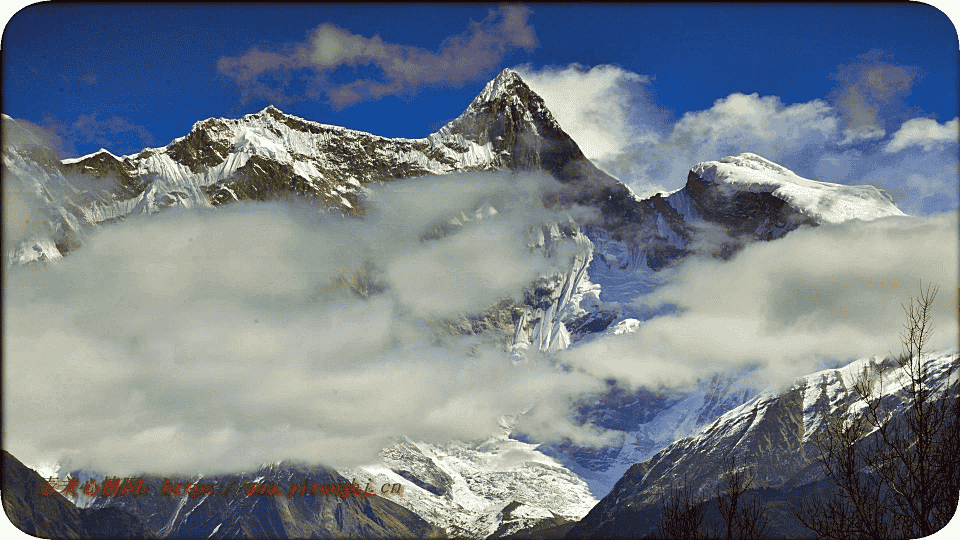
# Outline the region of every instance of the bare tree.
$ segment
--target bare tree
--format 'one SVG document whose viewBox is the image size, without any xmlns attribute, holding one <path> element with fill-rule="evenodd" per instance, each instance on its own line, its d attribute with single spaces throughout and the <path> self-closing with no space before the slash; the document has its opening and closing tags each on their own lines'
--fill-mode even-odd
<svg viewBox="0 0 960 540">
<path fill-rule="evenodd" d="M 708 533 L 709 527 L 704 524 L 709 502 L 695 500 L 689 481 L 673 491 L 671 495 L 662 499 L 659 528 L 653 538 L 666 539 L 704 539 L 708 538 L 747 539 L 763 538 L 766 527 L 766 523 L 763 516 L 763 508 L 758 499 L 749 497 L 747 492 L 753 485 L 753 476 L 744 467 L 738 467 L 735 458 L 730 458 L 723 461 L 726 472 L 716 486 L 717 505 L 722 521 L 713 524 L 711 537 Z"/>
<path fill-rule="evenodd" d="M 671 496 L 663 498 L 661 504 L 661 513 L 658 533 L 654 537 L 660 539 L 681 539 L 700 540 L 705 539 L 706 535 L 702 528 L 706 510 L 706 504 L 695 500 L 687 482 L 674 490 Z"/>
<path fill-rule="evenodd" d="M 827 477 L 838 487 L 831 497 L 808 500 L 799 512 L 795 512 L 796 517 L 819 537 L 841 540 L 874 538 L 879 540 L 891 537 L 888 515 L 878 509 L 884 506 L 886 492 L 877 477 L 862 474 L 865 464 L 859 442 L 867 430 L 862 418 L 833 418 L 815 441 L 819 453 L 818 458 Z"/>
<path fill-rule="evenodd" d="M 753 485 L 754 477 L 744 467 L 738 468 L 734 456 L 724 461 L 726 472 L 716 488 L 717 506 L 723 522 L 717 524 L 714 529 L 714 537 L 730 540 L 736 538 L 750 539 L 763 537 L 766 526 L 766 522 L 763 516 L 763 507 L 756 498 L 748 499 L 745 494 Z"/>
<path fill-rule="evenodd" d="M 960 361 L 955 357 L 948 366 L 940 389 L 933 382 L 930 362 L 923 356 L 934 328 L 930 318 L 939 288 L 921 285 L 919 295 L 902 308 L 908 318 L 901 335 L 902 351 L 896 358 L 899 394 L 884 390 L 886 370 L 882 366 L 875 371 L 865 368 L 853 386 L 858 399 L 864 403 L 862 413 L 832 420 L 817 441 L 820 462 L 826 474 L 838 487 L 830 498 L 809 501 L 795 514 L 802 523 L 823 538 L 851 539 L 868 538 L 916 538 L 930 535 L 946 525 L 955 513 L 960 492 L 960 400 L 954 378 Z"/>
</svg>

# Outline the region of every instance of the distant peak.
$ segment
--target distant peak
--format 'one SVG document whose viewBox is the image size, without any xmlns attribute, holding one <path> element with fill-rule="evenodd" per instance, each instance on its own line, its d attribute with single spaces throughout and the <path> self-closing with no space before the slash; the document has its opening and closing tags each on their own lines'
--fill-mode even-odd
<svg viewBox="0 0 960 540">
<path fill-rule="evenodd" d="M 277 113 L 283 114 L 283 112 L 272 104 L 270 104 L 262 110 L 260 112 L 261 114 L 274 112 Z"/>
<path fill-rule="evenodd" d="M 799 212 L 814 219 L 819 223 L 838 223 L 855 219 L 867 221 L 883 217 L 904 215 L 888 196 L 880 190 L 870 185 L 856 186 L 817 181 L 804 178 L 783 166 L 753 153 L 746 152 L 735 156 L 728 156 L 716 161 L 701 162 L 691 169 L 691 175 L 700 181 L 717 186 L 724 186 L 738 192 L 769 193 Z"/>
<path fill-rule="evenodd" d="M 544 129 L 553 132 L 563 132 L 541 98 L 532 90 L 516 71 L 510 68 L 504 68 L 494 79 L 489 81 L 462 114 L 439 130 L 437 134 L 444 135 L 455 133 L 471 137 L 480 144 L 484 144 L 489 134 L 491 125 L 503 125 L 505 114 L 515 120 L 508 125 L 521 124 L 535 124 L 540 127 L 531 128 L 531 132 L 544 133 Z"/>
<path fill-rule="evenodd" d="M 505 79 L 520 78 L 519 73 L 514 70 L 510 68 L 504 68 L 501 72 L 497 77 L 497 79 Z"/>
<path fill-rule="evenodd" d="M 69 164 L 76 163 L 82 161 L 102 155 L 108 156 L 118 161 L 121 159 L 109 151 L 101 147 L 98 151 L 75 158 L 70 158 L 62 159 L 61 163 L 65 164 Z"/>
<path fill-rule="evenodd" d="M 506 93 L 517 84 L 525 85 L 517 72 L 509 68 L 505 68 L 496 78 L 487 83 L 483 90 L 473 102 L 477 104 L 491 101 Z"/>
</svg>

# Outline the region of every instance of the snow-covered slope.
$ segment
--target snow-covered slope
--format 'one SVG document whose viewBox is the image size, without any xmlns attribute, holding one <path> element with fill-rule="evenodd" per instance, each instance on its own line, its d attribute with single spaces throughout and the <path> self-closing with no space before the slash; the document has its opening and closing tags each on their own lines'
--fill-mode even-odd
<svg viewBox="0 0 960 540">
<path fill-rule="evenodd" d="M 116 164 L 147 183 L 136 211 L 150 213 L 169 205 L 164 197 L 172 196 L 194 206 L 208 206 L 241 199 L 263 199 L 290 192 L 319 199 L 326 206 L 353 214 L 361 185 L 365 183 L 432 174 L 444 174 L 457 171 L 497 168 L 490 149 L 458 136 L 442 137 L 435 135 L 422 139 L 390 139 L 340 127 L 312 122 L 286 114 L 271 106 L 238 119 L 210 119 L 196 123 L 190 133 L 161 148 L 154 148 L 120 158 L 110 155 Z M 79 169 L 80 174 L 99 153 L 69 161 L 65 164 Z"/>
<path fill-rule="evenodd" d="M 696 434 L 720 415 L 748 401 L 760 391 L 750 384 L 749 369 L 725 375 L 715 374 L 704 378 L 692 388 L 649 390 L 625 393 L 617 389 L 596 399 L 590 406 L 580 407 L 584 418 L 594 425 L 621 433 L 619 446 L 596 449 L 554 444 L 544 445 L 544 452 L 557 457 L 588 483 L 593 493 L 599 497 L 605 496 L 629 468 L 652 457 L 663 448 L 677 440 Z"/>
<path fill-rule="evenodd" d="M 584 516 L 597 502 L 586 483 L 554 459 L 537 450 L 537 445 L 511 439 L 502 433 L 481 442 L 452 442 L 441 446 L 407 440 L 382 450 L 381 464 L 340 471 L 342 475 L 358 481 L 362 485 L 369 483 L 375 486 L 399 483 L 404 486 L 403 494 L 391 499 L 412 510 L 432 524 L 444 529 L 449 536 L 472 538 L 484 538 L 499 530 L 505 534 L 533 525 L 544 519 L 560 518 L 573 522 Z M 504 509 L 509 504 L 510 510 L 505 517 Z"/>
<path fill-rule="evenodd" d="M 873 186 L 850 186 L 810 180 L 801 177 L 784 167 L 753 153 L 742 153 L 737 156 L 729 156 L 719 160 L 700 163 L 691 169 L 691 174 L 728 196 L 738 193 L 769 193 L 802 214 L 822 223 L 838 223 L 855 219 L 866 221 L 888 216 L 903 215 L 886 193 Z"/>
<path fill-rule="evenodd" d="M 80 216 L 72 202 L 76 198 L 84 196 L 84 192 L 65 177 L 55 156 L 38 137 L 15 120 L 4 114 L 2 118 L 4 139 L 3 154 L 5 264 L 23 264 L 35 261 L 55 261 L 80 241 Z"/>
<path fill-rule="evenodd" d="M 785 492 L 820 481 L 825 477 L 818 461 L 817 435 L 823 432 L 828 420 L 846 415 L 861 416 L 865 406 L 852 387 L 854 379 L 866 369 L 873 377 L 874 400 L 880 397 L 879 388 L 883 389 L 882 407 L 893 415 L 895 422 L 906 406 L 902 370 L 893 359 L 874 357 L 855 361 L 841 368 L 825 370 L 799 378 L 788 389 L 768 389 L 745 403 L 723 414 L 697 434 L 674 442 L 645 462 L 633 465 L 617 483 L 613 489 L 571 532 L 572 537 L 600 537 L 612 530 L 631 531 L 628 525 L 640 523 L 632 516 L 659 507 L 662 495 L 684 484 L 698 501 L 710 499 L 725 470 L 723 458 L 735 458 L 740 464 L 749 464 L 756 487 Z M 942 351 L 922 356 L 934 395 L 949 391 L 956 395 L 960 362 L 956 351 Z M 696 479 L 696 484 L 687 484 L 685 479 Z"/>
</svg>

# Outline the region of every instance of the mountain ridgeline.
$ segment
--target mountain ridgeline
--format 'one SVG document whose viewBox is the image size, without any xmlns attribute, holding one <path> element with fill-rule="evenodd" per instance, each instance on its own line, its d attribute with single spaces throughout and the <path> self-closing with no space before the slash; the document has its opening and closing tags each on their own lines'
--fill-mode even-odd
<svg viewBox="0 0 960 540">
<path fill-rule="evenodd" d="M 514 71 L 507 69 L 485 87 L 463 114 L 424 139 L 392 139 L 297 118 L 271 106 L 238 119 L 209 119 L 197 122 L 189 133 L 164 146 L 121 157 L 103 149 L 91 155 L 59 161 L 12 118 L 4 117 L 5 140 L 18 142 L 4 145 L 4 177 L 22 185 L 22 192 L 34 196 L 46 219 L 40 228 L 7 249 L 7 263 L 56 258 L 82 244 L 84 229 L 135 214 L 150 214 L 169 207 L 211 207 L 239 200 L 265 200 L 293 194 L 316 201 L 319 206 L 350 216 L 363 213 L 363 185 L 401 179 L 479 170 L 546 171 L 562 183 L 565 189 L 547 196 L 552 207 L 577 203 L 600 211 L 597 222 L 580 224 L 597 229 L 644 251 L 649 267 L 659 268 L 680 257 L 694 232 L 676 202 L 659 194 L 641 201 L 622 183 L 595 167 L 561 128 L 543 102 Z M 724 224 L 737 232 L 767 239 L 815 219 L 769 192 L 746 190 L 721 194 L 693 171 L 681 198 L 705 220 Z"/>
</svg>

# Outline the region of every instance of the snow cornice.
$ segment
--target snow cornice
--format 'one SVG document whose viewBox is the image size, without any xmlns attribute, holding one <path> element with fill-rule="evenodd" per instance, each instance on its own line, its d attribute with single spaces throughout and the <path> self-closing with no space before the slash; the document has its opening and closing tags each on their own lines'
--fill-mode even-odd
<svg viewBox="0 0 960 540">
<path fill-rule="evenodd" d="M 62 164 L 66 165 L 75 163 L 83 161 L 97 156 L 104 153 L 118 161 L 122 161 L 122 158 L 118 157 L 107 150 L 102 148 L 97 151 L 86 155 L 75 158 L 68 158 L 60 160 Z"/>
</svg>

